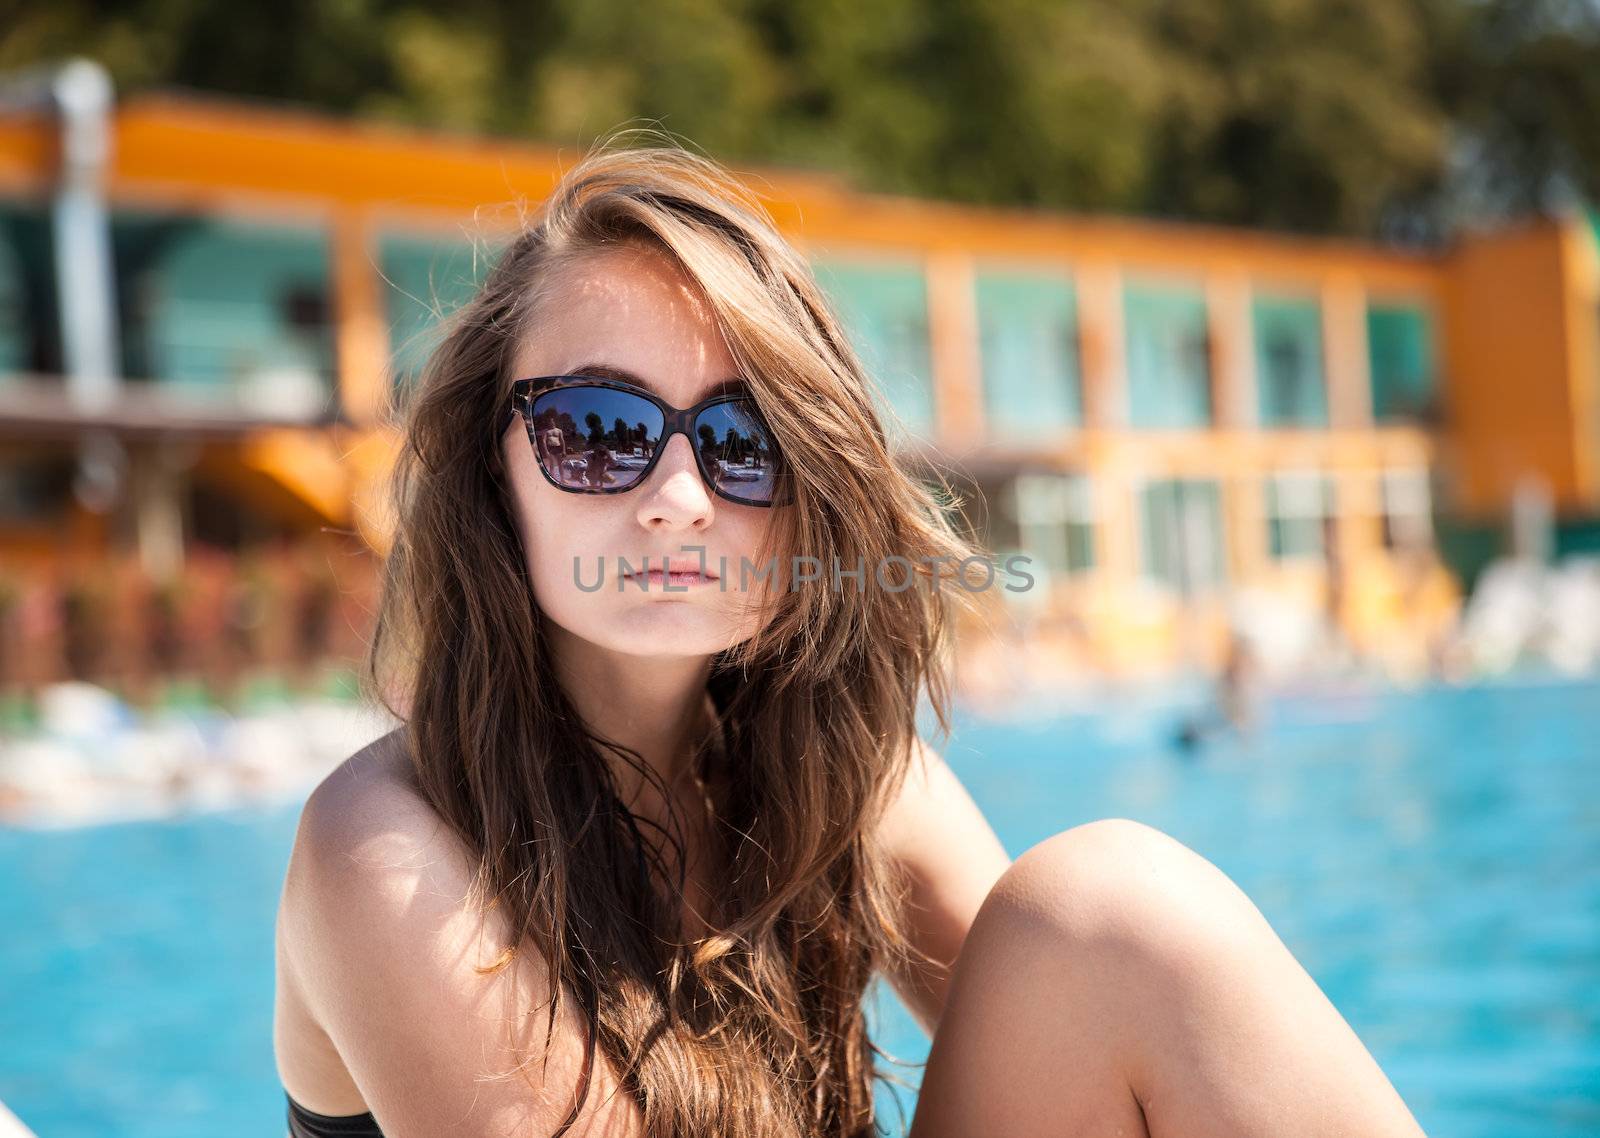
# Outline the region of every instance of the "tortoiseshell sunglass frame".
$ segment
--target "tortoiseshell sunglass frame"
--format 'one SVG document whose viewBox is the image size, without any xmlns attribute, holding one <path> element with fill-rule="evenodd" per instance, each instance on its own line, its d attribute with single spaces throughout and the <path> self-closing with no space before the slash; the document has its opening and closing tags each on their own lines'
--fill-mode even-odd
<svg viewBox="0 0 1600 1138">
<path fill-rule="evenodd" d="M 709 408 L 726 403 L 745 403 L 755 410 L 755 401 L 747 394 L 727 392 L 711 396 L 687 408 L 676 408 L 651 390 L 619 380 L 585 375 L 560 375 L 524 378 L 513 382 L 510 391 L 510 403 L 502 431 L 520 414 L 535 454 L 535 464 L 550 485 L 567 493 L 608 495 L 628 493 L 644 483 L 649 477 L 666 445 L 674 434 L 681 433 L 687 438 L 705 484 L 718 497 L 742 505 L 770 508 L 778 504 L 785 476 L 778 458 L 779 469 L 773 476 L 776 486 L 774 499 L 764 500 L 741 497 L 717 485 L 696 442 L 694 424 L 699 415 Z M 647 463 L 628 486 L 617 487 L 577 487 L 563 484 L 554 477 L 540 458 L 535 433 L 533 408 L 538 396 L 557 390 L 580 387 L 597 388 L 624 393 L 647 401 L 662 413 L 664 426 Z"/>
</svg>

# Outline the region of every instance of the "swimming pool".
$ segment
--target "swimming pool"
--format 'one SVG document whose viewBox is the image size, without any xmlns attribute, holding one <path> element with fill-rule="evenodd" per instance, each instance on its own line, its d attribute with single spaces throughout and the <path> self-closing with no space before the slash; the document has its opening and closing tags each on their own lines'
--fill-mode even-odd
<svg viewBox="0 0 1600 1138">
<path fill-rule="evenodd" d="M 1573 1138 L 1600 1133 L 1600 684 L 1527 679 L 1481 687 L 1274 700 L 1260 733 L 1183 752 L 1172 746 L 1173 703 L 1127 700 L 1094 714 L 1053 713 L 995 723 L 963 715 L 945 752 L 1014 855 L 1063 827 L 1105 816 L 1132 817 L 1163 829 L 1211 859 L 1245 889 L 1366 1043 L 1430 1135 L 1470 1138 Z M 271 1050 L 273 916 L 298 809 L 293 805 L 184 819 L 46 832 L 0 831 L 0 1098 L 43 1138 L 211 1138 L 217 1134 L 282 1136 L 282 1101 Z M 902 1011 L 886 1003 L 875 1017 L 879 1041 L 894 1054 L 921 1060 L 927 1044 Z"/>
</svg>

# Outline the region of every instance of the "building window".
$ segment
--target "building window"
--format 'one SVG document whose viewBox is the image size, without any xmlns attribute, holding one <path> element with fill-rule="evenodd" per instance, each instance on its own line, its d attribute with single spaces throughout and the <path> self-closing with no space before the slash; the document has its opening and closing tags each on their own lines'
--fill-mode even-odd
<svg viewBox="0 0 1600 1138">
<path fill-rule="evenodd" d="M 1045 436 L 1082 424 L 1082 403 L 1075 295 L 1070 279 L 1039 273 L 980 272 L 975 283 L 986 420 L 990 434 L 998 439 Z"/>
<path fill-rule="evenodd" d="M 1378 421 L 1428 421 L 1435 415 L 1436 381 L 1432 323 L 1427 309 L 1414 305 L 1370 305 L 1366 314 L 1373 417 Z"/>
<path fill-rule="evenodd" d="M 1331 479 L 1317 472 L 1283 472 L 1268 477 L 1266 510 L 1269 530 L 1269 553 L 1275 560 L 1324 556 L 1328 532 L 1334 520 L 1334 491 Z"/>
<path fill-rule="evenodd" d="M 1425 467 L 1384 470 L 1382 478 L 1383 539 L 1386 548 L 1393 549 L 1419 548 L 1431 545 L 1433 540 L 1432 501 L 1429 473 Z"/>
<path fill-rule="evenodd" d="M 210 401 L 219 398 L 269 417 L 314 418 L 333 406 L 334 349 L 328 297 L 329 265 L 325 234 L 315 227 L 221 220 L 197 216 L 128 213 L 114 217 L 112 235 L 119 299 L 124 322 L 124 363 L 130 377 L 148 379 Z"/>
<path fill-rule="evenodd" d="M 1090 482 L 1085 474 L 1021 473 L 1012 481 L 1009 504 L 1021 552 L 1049 577 L 1064 576 L 1092 568 L 1094 561 L 1093 539 L 1094 517 Z"/>
<path fill-rule="evenodd" d="M 819 283 L 826 292 L 879 394 L 910 430 L 928 436 L 934 429 L 934 402 L 926 277 L 920 265 L 819 260 L 813 263 Z"/>
<path fill-rule="evenodd" d="M 0 376 L 29 370 L 30 356 L 27 284 L 23 262 L 9 233 L 11 227 L 0 220 Z"/>
<path fill-rule="evenodd" d="M 60 374 L 64 369 L 60 332 L 52 217 L 47 207 L 17 202 L 0 203 L 0 375 L 21 372 Z"/>
<path fill-rule="evenodd" d="M 1261 296 L 1253 301 L 1253 320 L 1259 415 L 1262 426 L 1326 426 L 1328 419 L 1323 360 L 1323 346 L 1320 307 L 1315 299 Z"/>
<path fill-rule="evenodd" d="M 441 320 L 470 299 L 481 284 L 495 256 L 480 249 L 467 239 L 452 240 L 389 232 L 379 239 L 386 316 L 389 324 L 392 380 L 402 388 L 414 382 L 438 344 L 442 333 Z"/>
<path fill-rule="evenodd" d="M 1220 583 L 1225 575 L 1222 513 L 1219 486 L 1214 480 L 1168 479 L 1149 482 L 1140 489 L 1141 535 L 1141 571 L 1186 596 Z"/>
<path fill-rule="evenodd" d="M 1207 426 L 1212 420 L 1209 345 L 1206 308 L 1202 292 L 1196 287 L 1156 284 L 1130 284 L 1124 292 L 1130 423 L 1137 428 L 1187 428 Z"/>
</svg>

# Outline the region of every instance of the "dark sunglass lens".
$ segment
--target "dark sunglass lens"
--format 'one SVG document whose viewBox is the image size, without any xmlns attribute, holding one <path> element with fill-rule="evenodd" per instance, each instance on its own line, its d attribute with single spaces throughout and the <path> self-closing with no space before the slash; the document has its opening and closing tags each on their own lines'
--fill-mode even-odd
<svg viewBox="0 0 1600 1138">
<path fill-rule="evenodd" d="M 532 418 L 535 451 L 545 472 L 560 486 L 574 490 L 628 489 L 637 483 L 650 462 L 664 430 L 663 414 L 652 402 L 631 393 L 598 387 L 577 386 L 548 391 L 535 397 Z"/>
<path fill-rule="evenodd" d="M 772 503 L 778 496 L 781 479 L 780 457 L 774 441 L 753 399 L 736 399 L 715 404 L 701 412 L 695 422 L 695 444 L 703 471 L 717 489 L 734 498 L 754 504 Z"/>
</svg>

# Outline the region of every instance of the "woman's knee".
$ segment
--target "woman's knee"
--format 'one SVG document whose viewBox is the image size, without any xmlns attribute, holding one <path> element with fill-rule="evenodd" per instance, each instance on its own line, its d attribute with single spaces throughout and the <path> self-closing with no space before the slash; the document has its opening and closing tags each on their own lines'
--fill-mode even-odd
<svg viewBox="0 0 1600 1138">
<path fill-rule="evenodd" d="M 1150 828 L 1124 819 L 1107 819 L 1066 830 L 1029 849 L 1005 871 L 986 897 L 959 956 L 946 1011 L 935 1034 L 916 1137 L 953 1134 L 1146 1133 L 1131 1087 L 1131 1073 L 1151 1028 L 1139 967 L 1116 943 L 1128 936 L 1129 917 L 1117 915 L 1140 868 L 1173 856 L 1163 845 L 1178 843 Z"/>
<path fill-rule="evenodd" d="M 1221 871 L 1187 846 L 1158 829 L 1126 818 L 1107 818 L 1072 827 L 1046 838 L 1024 852 L 994 884 L 977 919 L 995 926 L 1001 936 L 1050 943 L 1065 951 L 1113 953 L 1125 959 L 1182 949 L 1184 941 L 1255 910 L 1249 901 Z"/>
<path fill-rule="evenodd" d="M 985 925 L 972 956 L 957 963 L 990 980 L 991 990 L 1028 989 L 1007 1008 L 1011 1023 L 1026 1020 L 1058 1038 L 1094 1040 L 1077 1058 L 1111 1069 L 1139 1104 L 1150 1134 L 1330 1133 L 1336 1118 L 1345 1133 L 1421 1135 L 1406 1108 L 1358 1037 L 1247 896 L 1215 864 L 1157 829 L 1123 819 L 1108 819 L 1058 833 L 1028 850 L 994 886 L 974 927 Z"/>
</svg>

